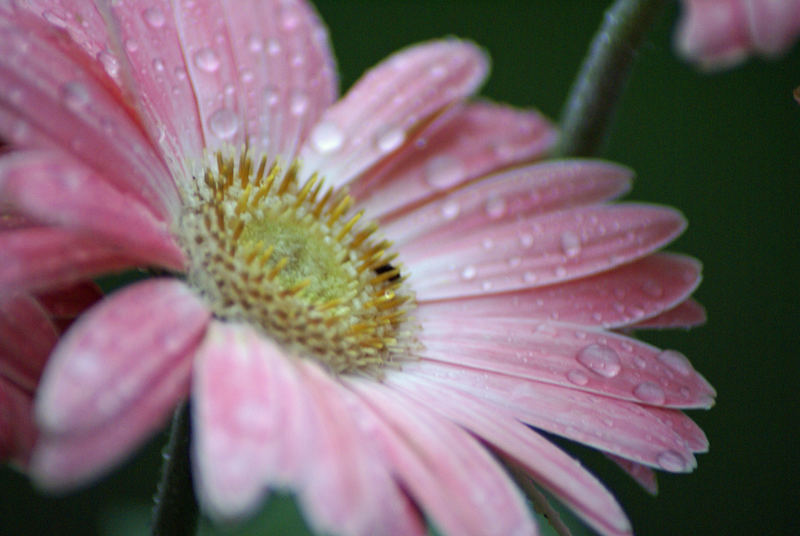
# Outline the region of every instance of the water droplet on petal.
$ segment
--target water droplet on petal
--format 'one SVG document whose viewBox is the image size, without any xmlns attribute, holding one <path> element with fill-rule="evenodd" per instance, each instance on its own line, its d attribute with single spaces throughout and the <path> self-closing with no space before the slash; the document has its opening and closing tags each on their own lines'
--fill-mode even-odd
<svg viewBox="0 0 800 536">
<path fill-rule="evenodd" d="M 267 43 L 267 50 L 270 55 L 274 56 L 278 54 L 281 50 L 281 46 L 278 40 L 274 39 L 270 39 Z"/>
<path fill-rule="evenodd" d="M 279 103 L 280 97 L 280 93 L 276 88 L 272 87 L 265 88 L 263 93 L 266 104 L 270 107 L 274 107 Z"/>
<path fill-rule="evenodd" d="M 585 373 L 580 370 L 575 369 L 568 372 L 567 375 L 567 379 L 573 384 L 581 386 L 585 386 L 589 381 L 589 377 Z"/>
<path fill-rule="evenodd" d="M 194 64 L 200 69 L 206 72 L 213 73 L 220 67 L 220 61 L 216 53 L 211 48 L 203 48 L 194 53 Z"/>
<path fill-rule="evenodd" d="M 525 283 L 533 283 L 537 280 L 537 276 L 534 272 L 526 271 L 523 275 L 523 279 Z"/>
<path fill-rule="evenodd" d="M 504 197 L 490 197 L 487 201 L 485 209 L 488 216 L 492 219 L 498 219 L 502 217 L 505 213 L 506 209 L 506 203 Z"/>
<path fill-rule="evenodd" d="M 117 60 L 113 55 L 106 51 L 102 51 L 98 53 L 97 57 L 103 66 L 105 70 L 110 76 L 115 77 L 119 70 L 119 64 Z"/>
<path fill-rule="evenodd" d="M 644 402 L 651 404 L 662 404 L 665 402 L 666 398 L 665 394 L 662 388 L 653 382 L 642 382 L 635 388 L 633 393 L 636 397 Z"/>
<path fill-rule="evenodd" d="M 461 274 L 462 279 L 467 280 L 472 280 L 476 275 L 477 271 L 475 267 L 471 265 L 467 265 L 462 271 Z"/>
<path fill-rule="evenodd" d="M 55 26 L 62 28 L 66 28 L 68 22 L 61 17 L 61 16 L 50 10 L 45 10 L 42 15 L 46 21 Z"/>
<path fill-rule="evenodd" d="M 124 45 L 126 50 L 131 53 L 135 52 L 138 50 L 139 46 L 137 41 L 130 39 L 126 41 Z"/>
<path fill-rule="evenodd" d="M 165 68 L 164 62 L 160 59 L 157 58 L 153 60 L 153 67 L 155 71 L 160 72 L 164 72 Z"/>
<path fill-rule="evenodd" d="M 304 114 L 307 110 L 309 105 L 309 101 L 308 97 L 305 93 L 301 92 L 294 92 L 291 97 L 290 104 L 290 110 L 292 114 L 296 116 L 300 116 Z"/>
<path fill-rule="evenodd" d="M 532 246 L 534 241 L 534 236 L 530 233 L 522 233 L 519 238 L 521 244 L 524 248 L 528 248 Z"/>
<path fill-rule="evenodd" d="M 432 66 L 429 71 L 431 76 L 434 78 L 440 78 L 444 77 L 447 73 L 447 69 L 444 65 L 440 64 L 435 64 L 437 65 Z"/>
<path fill-rule="evenodd" d="M 665 470 L 676 472 L 684 471 L 686 469 L 687 463 L 683 456 L 678 452 L 671 450 L 667 450 L 658 455 L 657 460 L 658 465 Z"/>
<path fill-rule="evenodd" d="M 82 83 L 75 81 L 64 84 L 61 88 L 61 95 L 64 102 L 68 107 L 74 110 L 77 110 L 84 107 L 89 102 L 90 98 L 88 91 Z"/>
<path fill-rule="evenodd" d="M 579 237 L 571 231 L 566 231 L 561 234 L 561 244 L 562 252 L 568 257 L 575 257 L 580 253 L 581 247 L 581 242 Z"/>
<path fill-rule="evenodd" d="M 663 293 L 663 289 L 656 281 L 652 280 L 647 280 L 642 286 L 642 291 L 646 294 L 654 298 L 658 298 L 662 297 Z"/>
<path fill-rule="evenodd" d="M 692 366 L 687 358 L 680 352 L 673 350 L 665 350 L 658 354 L 657 358 L 662 364 L 684 376 L 688 376 L 692 374 L 693 370 Z"/>
<path fill-rule="evenodd" d="M 480 242 L 482 243 L 482 247 L 486 250 L 490 250 L 493 248 L 494 244 L 493 240 L 490 238 L 485 238 Z"/>
<path fill-rule="evenodd" d="M 425 166 L 425 177 L 428 184 L 432 187 L 438 189 L 447 189 L 459 183 L 464 174 L 464 169 L 460 162 L 452 157 L 444 155 L 440 155 L 429 160 Z"/>
<path fill-rule="evenodd" d="M 209 117 L 209 127 L 212 133 L 221 139 L 229 139 L 234 136 L 238 129 L 238 118 L 234 112 L 227 108 L 220 108 Z"/>
<path fill-rule="evenodd" d="M 340 148 L 344 140 L 343 133 L 336 124 L 330 121 L 324 121 L 315 127 L 311 134 L 311 140 L 312 144 L 318 152 L 324 154 L 332 152 Z"/>
<path fill-rule="evenodd" d="M 397 149 L 403 144 L 406 138 L 405 132 L 399 128 L 390 128 L 376 136 L 376 144 L 379 150 L 384 153 L 388 153 Z"/>
<path fill-rule="evenodd" d="M 511 257 L 508 261 L 508 263 L 511 268 L 515 268 L 521 264 L 522 260 L 520 257 L 514 256 L 516 257 Z"/>
<path fill-rule="evenodd" d="M 458 216 L 460 209 L 459 204 L 455 201 L 447 201 L 442 205 L 441 212 L 443 218 L 447 220 L 451 220 Z"/>
<path fill-rule="evenodd" d="M 165 24 L 166 20 L 164 15 L 161 11 L 156 8 L 148 8 L 142 12 L 142 16 L 146 23 L 153 28 L 160 28 Z"/>
<path fill-rule="evenodd" d="M 246 42 L 248 48 L 251 52 L 256 53 L 260 52 L 263 48 L 263 44 L 261 38 L 256 35 L 251 35 L 247 37 Z"/>
<path fill-rule="evenodd" d="M 557 266 L 554 272 L 556 277 L 560 279 L 561 279 L 567 276 L 567 269 L 563 266 Z"/>
<path fill-rule="evenodd" d="M 621 370 L 621 361 L 616 351 L 607 345 L 597 344 L 592 344 L 581 349 L 577 354 L 576 358 L 580 363 L 593 372 L 601 376 L 609 378 L 617 376 Z"/>
</svg>

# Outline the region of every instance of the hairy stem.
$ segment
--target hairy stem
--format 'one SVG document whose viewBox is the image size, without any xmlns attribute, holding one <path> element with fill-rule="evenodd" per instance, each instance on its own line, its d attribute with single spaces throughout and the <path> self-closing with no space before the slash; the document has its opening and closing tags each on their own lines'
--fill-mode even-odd
<svg viewBox="0 0 800 536">
<path fill-rule="evenodd" d="M 169 442 L 165 448 L 162 478 L 157 490 L 152 520 L 152 536 L 192 536 L 196 534 L 198 521 L 198 508 L 193 486 L 189 449 L 191 430 L 190 406 L 187 401 L 176 410 L 171 427 Z"/>
<path fill-rule="evenodd" d="M 643 42 L 646 34 L 666 0 L 618 0 L 606 11 L 603 23 L 593 40 L 562 112 L 561 125 L 561 135 L 555 154 L 559 156 L 591 156 L 599 151 L 606 137 L 618 101 L 628 77 L 636 52 Z"/>
</svg>

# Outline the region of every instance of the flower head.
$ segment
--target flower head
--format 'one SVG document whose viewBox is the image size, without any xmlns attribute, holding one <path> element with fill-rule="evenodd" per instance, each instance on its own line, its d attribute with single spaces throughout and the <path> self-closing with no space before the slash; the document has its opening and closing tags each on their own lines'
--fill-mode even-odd
<svg viewBox="0 0 800 536">
<path fill-rule="evenodd" d="M 683 0 L 684 11 L 675 38 L 675 44 L 679 52 L 688 59 L 708 69 L 719 69 L 738 64 L 750 55 L 773 57 L 783 52 L 796 42 L 800 31 L 800 0 Z"/>
<path fill-rule="evenodd" d="M 0 159 L 0 195 L 28 221 L 0 236 L 10 260 L 0 268 L 0 287 L 40 291 L 125 267 L 156 266 L 182 277 L 149 279 L 118 291 L 84 314 L 58 344 L 44 373 L 35 407 L 40 434 L 30 469 L 40 485 L 58 488 L 85 482 L 109 468 L 158 428 L 181 398 L 192 396 L 195 480 L 200 501 L 210 515 L 227 520 L 247 515 L 276 487 L 294 490 L 313 528 L 345 534 L 424 534 L 423 513 L 448 534 L 535 534 L 536 528 L 522 495 L 490 451 L 519 466 L 603 534 L 629 534 L 630 525 L 614 498 L 593 476 L 533 428 L 598 447 L 648 489 L 655 487 L 653 469 L 688 472 L 708 445 L 702 432 L 680 409 L 711 406 L 715 392 L 680 353 L 655 349 L 616 330 L 691 325 L 704 321 L 703 309 L 689 298 L 701 278 L 699 262 L 681 255 L 654 253 L 684 230 L 685 220 L 671 208 L 607 202 L 628 190 L 632 173 L 620 166 L 588 159 L 530 163 L 551 148 L 556 132 L 540 114 L 469 99 L 486 75 L 488 60 L 475 45 L 452 38 L 403 49 L 370 71 L 336 103 L 336 78 L 326 33 L 310 6 L 299 0 L 202 1 L 80 4 L 30 1 L 0 10 L 0 128 L 19 150 Z"/>
</svg>

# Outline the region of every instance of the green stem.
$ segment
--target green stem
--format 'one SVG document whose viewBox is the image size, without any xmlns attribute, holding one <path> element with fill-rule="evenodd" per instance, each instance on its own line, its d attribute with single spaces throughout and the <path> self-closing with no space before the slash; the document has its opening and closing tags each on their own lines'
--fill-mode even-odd
<svg viewBox="0 0 800 536">
<path fill-rule="evenodd" d="M 666 0 L 617 0 L 605 13 L 603 24 L 592 41 L 589 52 L 582 65 L 562 113 L 561 126 L 561 135 L 555 154 L 559 156 L 590 156 L 598 153 L 606 137 L 618 101 L 628 77 L 635 54 L 643 42 L 646 34 Z"/>
<path fill-rule="evenodd" d="M 164 451 L 164 461 L 162 478 L 157 490 L 152 520 L 152 536 L 193 536 L 197 530 L 199 512 L 193 486 L 190 457 L 191 417 L 189 403 L 184 403 L 176 410 L 172 423 L 169 441 Z"/>
</svg>

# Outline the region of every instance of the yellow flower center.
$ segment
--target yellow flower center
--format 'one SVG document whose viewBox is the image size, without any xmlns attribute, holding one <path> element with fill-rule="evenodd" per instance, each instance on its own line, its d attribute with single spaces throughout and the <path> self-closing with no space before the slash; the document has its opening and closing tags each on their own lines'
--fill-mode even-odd
<svg viewBox="0 0 800 536">
<path fill-rule="evenodd" d="M 189 194 L 180 223 L 180 233 L 189 260 L 188 283 L 205 297 L 218 318 L 249 323 L 283 345 L 293 355 L 315 359 L 334 372 L 379 374 L 380 368 L 405 356 L 409 339 L 407 315 L 413 302 L 386 240 L 373 240 L 377 224 L 358 225 L 363 211 L 347 217 L 353 201 L 346 191 L 326 188 L 316 173 L 303 183 L 298 180 L 299 165 L 295 162 L 285 172 L 276 161 L 268 166 L 264 156 L 256 168 L 245 149 L 238 160 L 216 153 L 216 166 L 209 166 Z"/>
</svg>

